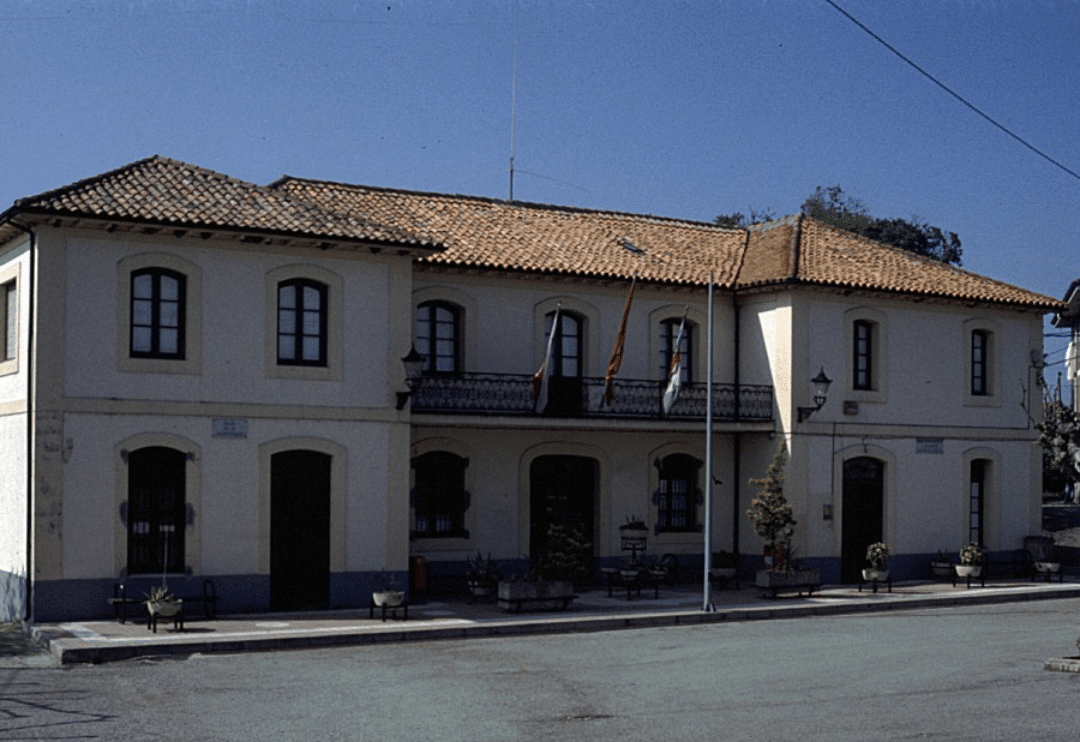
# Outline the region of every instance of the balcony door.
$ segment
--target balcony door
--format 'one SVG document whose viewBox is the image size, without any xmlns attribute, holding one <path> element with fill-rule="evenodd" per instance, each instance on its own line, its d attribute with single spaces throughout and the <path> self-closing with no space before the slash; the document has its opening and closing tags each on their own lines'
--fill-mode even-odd
<svg viewBox="0 0 1080 742">
<path fill-rule="evenodd" d="M 544 414 L 560 417 L 572 417 L 581 415 L 583 406 L 583 384 L 582 379 L 583 357 L 583 321 L 580 315 L 567 311 L 559 313 L 559 319 L 552 344 L 552 352 L 547 404 Z M 554 313 L 548 315 L 546 335 L 550 335 Z"/>
</svg>

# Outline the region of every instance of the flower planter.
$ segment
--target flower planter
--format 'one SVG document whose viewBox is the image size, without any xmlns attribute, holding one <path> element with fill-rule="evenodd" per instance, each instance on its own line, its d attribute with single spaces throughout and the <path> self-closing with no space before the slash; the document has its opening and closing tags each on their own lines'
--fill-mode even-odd
<svg viewBox="0 0 1080 742">
<path fill-rule="evenodd" d="M 776 597 L 780 592 L 794 592 L 800 595 L 804 592 L 809 596 L 822 585 L 819 571 L 814 569 L 801 569 L 792 571 L 782 571 L 758 570 L 756 577 L 756 585 L 766 591 L 771 592 L 772 597 Z"/>
<path fill-rule="evenodd" d="M 158 616 L 164 618 L 171 618 L 177 615 L 182 608 L 182 601 L 178 599 L 174 600 L 148 601 L 146 603 L 149 613 L 153 616 Z"/>
<path fill-rule="evenodd" d="M 886 582 L 889 578 L 889 574 L 888 570 L 867 568 L 862 570 L 862 576 L 864 581 L 871 582 Z"/>
<path fill-rule="evenodd" d="M 1035 564 L 1036 571 L 1045 574 L 1055 574 L 1060 570 L 1061 562 L 1037 561 Z"/>
<path fill-rule="evenodd" d="M 372 593 L 372 601 L 375 607 L 398 607 L 402 605 L 405 595 L 404 591 L 390 590 L 381 590 Z"/>
<path fill-rule="evenodd" d="M 498 585 L 498 603 L 501 608 L 512 611 L 519 611 L 526 607 L 534 609 L 543 609 L 566 608 L 577 597 L 574 593 L 573 582 L 556 580 L 531 582 L 519 581 L 500 581 Z"/>
<path fill-rule="evenodd" d="M 954 573 L 952 563 L 948 561 L 931 561 L 931 572 L 933 577 L 937 578 L 946 579 L 951 578 Z"/>
<path fill-rule="evenodd" d="M 955 571 L 957 576 L 966 578 L 969 577 L 980 577 L 982 570 L 982 565 L 964 564 L 955 565 Z"/>
</svg>

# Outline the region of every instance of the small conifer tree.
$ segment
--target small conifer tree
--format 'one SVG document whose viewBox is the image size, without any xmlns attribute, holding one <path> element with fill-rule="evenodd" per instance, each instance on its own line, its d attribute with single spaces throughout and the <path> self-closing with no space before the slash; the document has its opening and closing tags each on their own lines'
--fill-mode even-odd
<svg viewBox="0 0 1080 742">
<path fill-rule="evenodd" d="M 784 496 L 784 470 L 789 457 L 785 441 L 781 440 L 763 479 L 749 479 L 750 483 L 760 488 L 759 494 L 753 498 L 746 514 L 753 526 L 754 531 L 771 549 L 774 555 L 778 545 L 786 555 L 790 552 L 790 545 L 794 532 L 795 521 L 792 508 Z"/>
</svg>

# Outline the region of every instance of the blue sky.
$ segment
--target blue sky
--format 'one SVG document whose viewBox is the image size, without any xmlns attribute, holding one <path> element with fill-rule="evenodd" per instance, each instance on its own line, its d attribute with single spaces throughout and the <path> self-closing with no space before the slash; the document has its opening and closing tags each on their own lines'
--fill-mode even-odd
<svg viewBox="0 0 1080 742">
<path fill-rule="evenodd" d="M 374 185 L 507 198 L 511 147 L 515 156 L 515 199 L 706 220 L 720 213 L 769 209 L 778 215 L 794 213 L 817 185 L 839 184 L 877 216 L 921 219 L 961 235 L 965 268 L 1058 298 L 1080 271 L 1080 181 L 985 121 L 875 40 L 825 0 L 480 0 L 454 3 L 429 0 L 5 0 L 0 5 L 0 59 L 6 101 L 0 122 L 0 210 L 17 200 L 158 153 L 262 184 L 285 174 Z M 1080 2 L 1073 0 L 834 0 L 837 4 L 951 90 L 1066 168 L 1080 173 Z M 1048 338 L 1050 361 L 1061 360 L 1064 342 Z"/>
</svg>

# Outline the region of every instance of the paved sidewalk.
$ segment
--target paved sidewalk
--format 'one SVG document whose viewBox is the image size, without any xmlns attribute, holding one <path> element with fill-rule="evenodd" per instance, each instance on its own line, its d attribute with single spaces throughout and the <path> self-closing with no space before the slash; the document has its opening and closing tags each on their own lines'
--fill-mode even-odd
<svg viewBox="0 0 1080 742">
<path fill-rule="evenodd" d="M 59 664 L 108 662 L 150 656 L 259 651 L 428 640 L 610 630 L 732 621 L 792 618 L 802 616 L 904 609 L 922 609 L 952 605 L 1080 597 L 1080 582 L 1049 583 L 1014 580 L 990 582 L 984 587 L 925 582 L 896 584 L 892 593 L 860 591 L 854 586 L 826 586 L 811 597 L 787 596 L 764 598 L 756 587 L 713 592 L 713 611 L 703 611 L 701 586 L 680 586 L 662 588 L 657 599 L 649 590 L 627 601 L 625 592 L 609 596 L 605 590 L 583 591 L 568 610 L 513 613 L 505 612 L 492 603 L 470 603 L 465 600 L 430 600 L 410 605 L 408 618 L 370 619 L 368 610 L 231 615 L 211 620 L 189 617 L 183 630 L 171 630 L 171 624 L 160 624 L 157 634 L 149 631 L 144 621 L 122 623 L 107 620 L 35 625 L 32 636 L 51 653 L 52 661 Z"/>
</svg>

